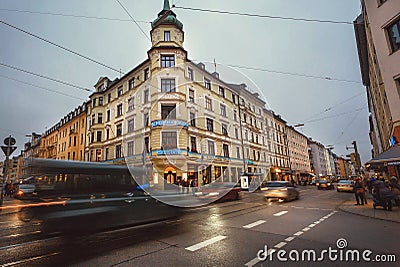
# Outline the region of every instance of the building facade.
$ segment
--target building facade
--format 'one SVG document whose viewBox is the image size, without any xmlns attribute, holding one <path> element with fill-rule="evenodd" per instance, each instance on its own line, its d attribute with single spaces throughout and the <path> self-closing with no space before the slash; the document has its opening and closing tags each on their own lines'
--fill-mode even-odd
<svg viewBox="0 0 400 267">
<path fill-rule="evenodd" d="M 360 64 L 363 82 L 366 87 L 370 114 L 370 135 L 372 147 L 372 155 L 373 157 L 385 151 L 393 144 L 400 141 L 400 65 L 397 63 L 400 62 L 400 2 L 396 0 L 362 0 L 362 13 L 354 22 Z"/>
<path fill-rule="evenodd" d="M 152 24 L 151 36 L 152 46 L 148 52 L 148 58 L 121 78 L 112 81 L 106 77 L 101 77 L 95 85 L 96 92 L 91 95 L 87 105 L 87 121 L 85 158 L 89 161 L 109 161 L 117 164 L 128 163 L 128 166 L 144 166 L 154 175 L 149 179 L 150 184 L 166 187 L 170 185 L 193 180 L 196 185 L 206 184 L 216 180 L 236 182 L 242 172 L 256 172 L 268 175 L 272 156 L 271 150 L 266 149 L 269 138 L 267 134 L 268 129 L 266 116 L 264 112 L 265 104 L 258 95 L 249 91 L 244 84 L 231 84 L 223 81 L 217 72 L 210 73 L 202 63 L 195 64 L 188 59 L 187 52 L 183 47 L 184 38 L 183 25 L 170 9 L 168 1 L 164 1 L 164 7 Z"/>
<path fill-rule="evenodd" d="M 314 173 L 317 177 L 322 176 L 326 176 L 328 172 L 327 171 L 327 166 L 326 155 L 325 157 L 326 150 L 324 146 L 320 143 L 309 138 L 308 140 L 308 144 L 310 157 L 310 161 L 312 161 L 311 166 L 312 164 Z"/>
<path fill-rule="evenodd" d="M 310 160 L 308 150 L 308 137 L 297 131 L 294 127 L 286 126 L 286 130 L 288 142 L 288 146 L 290 170 L 292 171 L 293 177 L 296 181 L 304 180 L 304 178 L 308 178 L 311 171 Z"/>
</svg>

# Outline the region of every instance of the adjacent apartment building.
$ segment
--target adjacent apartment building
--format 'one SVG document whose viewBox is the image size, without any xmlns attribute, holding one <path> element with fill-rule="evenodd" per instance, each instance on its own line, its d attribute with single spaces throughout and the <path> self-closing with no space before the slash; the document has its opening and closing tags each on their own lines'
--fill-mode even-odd
<svg viewBox="0 0 400 267">
<path fill-rule="evenodd" d="M 372 155 L 373 157 L 385 151 L 396 142 L 400 142 L 400 36 L 400 1 L 396 0 L 361 0 L 362 14 L 354 20 L 354 25 L 361 71 L 363 84 L 366 88 L 370 114 L 370 136 L 372 147 Z"/>
</svg>

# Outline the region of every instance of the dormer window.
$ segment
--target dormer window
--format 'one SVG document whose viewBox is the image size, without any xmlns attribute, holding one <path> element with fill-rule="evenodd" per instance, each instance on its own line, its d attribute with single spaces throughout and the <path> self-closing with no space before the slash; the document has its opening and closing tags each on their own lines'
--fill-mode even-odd
<svg viewBox="0 0 400 267">
<path fill-rule="evenodd" d="M 175 59 L 174 55 L 161 55 L 161 67 L 164 68 L 174 67 L 175 65 Z"/>
<path fill-rule="evenodd" d="M 104 86 L 102 83 L 98 88 L 98 92 L 102 92 L 104 90 Z"/>
<path fill-rule="evenodd" d="M 170 31 L 164 31 L 164 41 L 171 41 Z"/>
<path fill-rule="evenodd" d="M 147 80 L 149 78 L 150 74 L 150 70 L 151 69 L 148 68 L 144 69 L 144 80 Z"/>
</svg>

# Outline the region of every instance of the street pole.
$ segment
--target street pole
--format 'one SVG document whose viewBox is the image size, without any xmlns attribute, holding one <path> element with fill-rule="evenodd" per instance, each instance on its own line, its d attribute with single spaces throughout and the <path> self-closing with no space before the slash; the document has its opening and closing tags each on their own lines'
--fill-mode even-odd
<svg viewBox="0 0 400 267">
<path fill-rule="evenodd" d="M 358 173 L 359 174 L 361 174 L 361 163 L 360 158 L 357 147 L 356 141 L 353 141 L 352 143 L 355 151 L 356 165 Z"/>
</svg>

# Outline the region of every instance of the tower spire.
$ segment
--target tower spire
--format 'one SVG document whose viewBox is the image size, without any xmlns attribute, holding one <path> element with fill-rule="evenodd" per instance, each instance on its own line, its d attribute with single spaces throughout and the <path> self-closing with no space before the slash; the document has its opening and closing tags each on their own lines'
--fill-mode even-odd
<svg viewBox="0 0 400 267">
<path fill-rule="evenodd" d="M 170 7 L 169 0 L 164 0 L 163 11 L 166 10 L 164 11 L 170 10 Z"/>
</svg>

